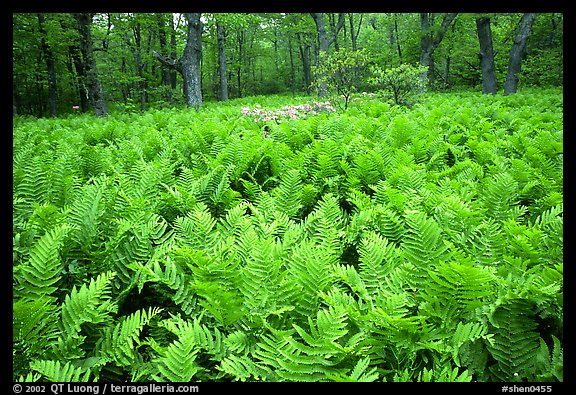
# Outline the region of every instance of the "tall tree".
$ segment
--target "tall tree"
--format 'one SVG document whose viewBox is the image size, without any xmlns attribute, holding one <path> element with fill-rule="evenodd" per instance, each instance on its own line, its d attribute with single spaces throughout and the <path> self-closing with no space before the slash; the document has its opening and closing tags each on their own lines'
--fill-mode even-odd
<svg viewBox="0 0 576 395">
<path fill-rule="evenodd" d="M 458 15 L 457 13 L 448 13 L 444 14 L 440 27 L 438 29 L 434 29 L 435 14 L 427 13 L 421 13 L 420 16 L 421 34 L 420 39 L 420 65 L 428 67 L 428 85 L 433 87 L 435 83 L 435 73 L 434 52 L 441 42 L 450 25 Z"/>
<path fill-rule="evenodd" d="M 490 18 L 486 16 L 482 16 L 477 18 L 476 19 L 476 26 L 480 49 L 480 54 L 479 52 L 482 75 L 482 93 L 487 94 L 493 94 L 497 93 L 497 84 L 494 59 L 493 43 L 490 22 Z"/>
<path fill-rule="evenodd" d="M 324 20 L 324 13 L 310 13 L 316 25 L 318 37 L 319 53 L 327 53 L 330 46 L 337 38 L 339 32 L 344 25 L 344 14 L 342 13 L 339 14 L 338 22 L 333 28 L 332 36 L 329 38 L 327 35 Z M 323 97 L 327 96 L 327 87 L 325 82 L 322 82 L 318 88 L 318 96 Z"/>
<path fill-rule="evenodd" d="M 187 39 L 185 48 L 182 57 L 178 59 L 163 56 L 153 51 L 153 56 L 161 62 L 164 66 L 175 69 L 182 75 L 183 81 L 183 88 L 186 104 L 197 109 L 202 106 L 201 75 L 202 35 L 203 25 L 200 18 L 201 13 L 185 13 L 184 15 L 187 22 Z"/>
<path fill-rule="evenodd" d="M 222 101 L 228 101 L 228 93 L 227 72 L 226 61 L 225 38 L 226 33 L 225 28 L 222 22 L 216 21 L 217 35 L 218 57 L 219 83 L 219 99 Z"/>
<path fill-rule="evenodd" d="M 48 106 L 50 114 L 53 117 L 57 115 L 57 88 L 56 83 L 55 60 L 54 54 L 48 43 L 47 34 L 44 27 L 44 14 L 39 13 L 37 14 L 38 22 L 38 29 L 41 36 L 41 47 L 43 56 L 46 62 L 48 78 Z"/>
<path fill-rule="evenodd" d="M 530 34 L 531 28 L 536 16 L 536 13 L 524 13 L 520 21 L 520 24 L 511 49 L 508 66 L 508 70 L 504 87 L 504 94 L 507 95 L 516 93 L 519 80 L 517 76 L 521 69 L 522 56 L 523 56 L 527 40 Z"/>
<path fill-rule="evenodd" d="M 91 32 L 91 27 L 93 14 L 89 13 L 78 13 L 74 15 L 77 22 L 77 27 L 80 34 L 80 51 L 82 55 L 82 65 L 85 84 L 88 91 L 88 95 L 97 116 L 105 116 L 107 113 L 107 109 L 103 91 L 98 75 L 96 64 L 93 52 L 93 48 Z"/>
</svg>

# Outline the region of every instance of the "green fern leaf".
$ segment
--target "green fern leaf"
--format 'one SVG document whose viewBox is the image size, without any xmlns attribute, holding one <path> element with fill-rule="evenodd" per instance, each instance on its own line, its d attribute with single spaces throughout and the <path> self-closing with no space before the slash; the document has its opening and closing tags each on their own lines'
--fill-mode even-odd
<svg viewBox="0 0 576 395">
<path fill-rule="evenodd" d="M 423 288 L 427 280 L 427 272 L 444 254 L 447 248 L 442 242 L 442 232 L 438 224 L 424 213 L 416 210 L 406 210 L 405 214 L 407 229 L 402 245 L 402 250 L 405 257 L 414 267 L 414 276 L 412 280 L 413 286 L 417 288 Z"/>
<path fill-rule="evenodd" d="M 537 331 L 537 323 L 531 318 L 532 310 L 532 305 L 524 300 L 518 299 L 498 306 L 491 316 L 491 321 L 494 327 L 490 332 L 494 334 L 493 341 L 487 346 L 490 353 L 497 363 L 489 367 L 492 373 L 501 380 L 508 381 L 531 378 L 535 368 L 536 356 L 540 347 L 540 337 Z"/>
<path fill-rule="evenodd" d="M 78 367 L 74 367 L 69 361 L 62 364 L 58 361 L 46 360 L 39 360 L 31 363 L 29 368 L 39 373 L 48 381 L 57 382 L 88 382 L 91 373 L 89 369 L 87 370 Z"/>
<path fill-rule="evenodd" d="M 88 285 L 84 284 L 79 289 L 74 287 L 68 296 L 67 294 L 64 302 L 61 307 L 61 335 L 58 342 L 54 350 L 58 355 L 75 355 L 77 347 L 83 343 L 85 337 L 80 334 L 83 323 L 100 324 L 109 324 L 111 320 L 111 315 L 117 311 L 117 307 L 110 298 L 111 286 L 111 282 L 116 273 L 112 272 L 105 272 L 92 279 Z"/>
<path fill-rule="evenodd" d="M 21 276 L 18 280 L 24 291 L 24 295 L 31 299 L 36 299 L 53 294 L 59 288 L 55 285 L 59 281 L 63 266 L 59 254 L 59 250 L 61 247 L 65 237 L 70 229 L 68 225 L 59 225 L 45 233 L 31 249 L 29 261 L 22 266 L 19 272 Z"/>
<path fill-rule="evenodd" d="M 290 169 L 282 176 L 280 184 L 274 191 L 273 195 L 276 199 L 276 203 L 279 210 L 285 213 L 290 217 L 296 219 L 298 216 L 302 207 L 302 182 L 300 176 L 299 170 L 295 169 Z"/>
<path fill-rule="evenodd" d="M 257 380 L 261 380 L 265 372 L 260 368 L 247 356 L 229 355 L 231 356 L 224 358 L 218 367 L 218 369 L 233 377 L 235 381 L 238 380 L 242 382 Z"/>
<path fill-rule="evenodd" d="M 97 354 L 111 359 L 119 366 L 129 366 L 135 362 L 137 349 L 139 341 L 139 337 L 145 325 L 147 325 L 154 316 L 160 313 L 162 309 L 156 308 L 149 308 L 148 312 L 145 310 L 139 310 L 127 317 L 120 319 L 114 327 L 107 328 L 104 334 L 99 340 L 96 346 Z"/>
<path fill-rule="evenodd" d="M 390 271 L 397 265 L 399 255 L 393 244 L 387 242 L 389 241 L 377 233 L 371 231 L 364 233 L 358 250 L 360 258 L 360 276 L 369 291 L 373 294 L 377 294 L 379 289 L 385 285 L 385 280 Z"/>
</svg>

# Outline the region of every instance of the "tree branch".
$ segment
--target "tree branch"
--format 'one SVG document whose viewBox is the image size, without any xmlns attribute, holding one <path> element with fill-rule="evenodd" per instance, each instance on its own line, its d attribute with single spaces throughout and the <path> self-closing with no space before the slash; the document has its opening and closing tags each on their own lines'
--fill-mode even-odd
<svg viewBox="0 0 576 395">
<path fill-rule="evenodd" d="M 164 66 L 170 69 L 173 69 L 177 71 L 182 72 L 182 66 L 180 61 L 176 59 L 168 57 L 165 57 L 161 55 L 156 51 L 154 49 L 153 54 L 154 58 L 155 58 Z"/>
</svg>

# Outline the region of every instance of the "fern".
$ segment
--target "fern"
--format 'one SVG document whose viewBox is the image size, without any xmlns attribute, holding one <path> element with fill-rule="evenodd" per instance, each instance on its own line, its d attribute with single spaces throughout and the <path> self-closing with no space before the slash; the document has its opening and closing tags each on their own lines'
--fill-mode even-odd
<svg viewBox="0 0 576 395">
<path fill-rule="evenodd" d="M 510 218 L 512 211 L 511 209 L 513 205 L 517 203 L 518 184 L 508 172 L 495 174 L 493 177 L 488 179 L 483 196 L 483 200 L 487 215 L 495 220 L 500 221 Z"/>
<path fill-rule="evenodd" d="M 110 298 L 111 282 L 116 273 L 112 272 L 107 272 L 99 275 L 94 279 L 92 279 L 88 285 L 84 284 L 79 288 L 74 287 L 69 295 L 67 295 L 61 307 L 60 322 L 60 335 L 57 343 L 54 347 L 54 351 L 57 355 L 69 358 L 73 356 L 84 357 L 84 351 L 79 348 L 87 337 L 81 334 L 84 324 L 100 325 L 104 327 L 108 325 L 112 319 L 111 315 L 117 311 L 116 305 Z"/>
<path fill-rule="evenodd" d="M 474 310 L 491 301 L 489 297 L 495 293 L 494 284 L 495 277 L 492 270 L 455 263 L 444 263 L 439 265 L 433 270 L 428 270 L 429 280 L 423 290 L 422 297 L 431 304 L 428 313 L 439 316 L 441 326 L 450 325 L 450 320 L 456 320 L 460 317 L 465 317 Z"/>
<path fill-rule="evenodd" d="M 94 184 L 88 185 L 81 191 L 81 195 L 76 197 L 70 211 L 69 218 L 70 222 L 75 226 L 75 234 L 74 238 L 79 244 L 82 250 L 88 252 L 98 235 L 98 220 L 103 216 L 105 209 L 102 204 L 102 200 L 105 188 L 107 187 L 107 178 L 103 177 L 95 180 Z"/>
<path fill-rule="evenodd" d="M 343 308 L 337 309 L 319 310 L 316 319 L 316 324 L 309 317 L 310 334 L 298 325 L 293 324 L 294 328 L 302 340 L 296 339 L 291 336 L 286 338 L 287 345 L 277 351 L 285 358 L 278 360 L 278 369 L 276 373 L 282 378 L 292 381 L 316 381 L 325 380 L 328 374 L 337 374 L 342 371 L 336 367 L 344 357 L 354 349 L 354 344 L 346 344 L 342 345 L 337 341 L 348 333 L 347 324 L 347 315 Z"/>
<path fill-rule="evenodd" d="M 158 308 L 149 308 L 148 313 L 144 310 L 139 310 L 130 315 L 119 320 L 114 327 L 107 327 L 96 346 L 96 352 L 100 357 L 104 357 L 112 361 L 118 366 L 125 367 L 129 367 L 134 363 L 137 356 L 137 348 L 140 342 L 139 338 L 143 329 L 150 321 L 155 316 L 162 311 Z"/>
<path fill-rule="evenodd" d="M 197 300 L 193 295 L 190 280 L 184 271 L 168 256 L 160 260 L 154 260 L 146 265 L 136 263 L 129 266 L 139 272 L 138 283 L 138 287 L 140 292 L 146 282 L 153 282 L 165 285 L 173 290 L 172 299 L 176 305 L 180 307 L 186 314 L 191 315 L 196 308 Z"/>
<path fill-rule="evenodd" d="M 43 376 L 45 380 L 53 382 L 88 382 L 91 374 L 90 369 L 87 370 L 80 367 L 74 367 L 72 363 L 70 362 L 61 363 L 60 361 L 44 360 L 39 360 L 31 363 L 30 368 Z"/>
<path fill-rule="evenodd" d="M 399 257 L 397 252 L 393 244 L 389 243 L 387 239 L 374 232 L 366 232 L 362 238 L 359 250 L 360 260 L 360 276 L 365 284 L 367 289 L 373 294 L 377 294 L 379 289 L 385 284 L 385 279 L 390 272 L 397 264 Z"/>
<path fill-rule="evenodd" d="M 19 268 L 17 280 L 23 289 L 23 295 L 31 299 L 39 299 L 44 296 L 51 296 L 58 288 L 57 284 L 61 277 L 63 265 L 59 255 L 59 250 L 61 247 L 65 237 L 70 229 L 69 225 L 60 225 L 46 232 L 38 241 L 31 250 L 28 262 Z"/>
<path fill-rule="evenodd" d="M 444 254 L 447 248 L 442 242 L 441 238 L 442 234 L 441 229 L 435 221 L 424 213 L 414 210 L 407 210 L 405 214 L 407 228 L 402 245 L 403 256 L 414 266 L 414 276 L 412 280 L 413 287 L 418 288 L 423 288 L 426 282 L 427 272 Z"/>
<path fill-rule="evenodd" d="M 540 347 L 540 338 L 536 330 L 537 324 L 531 317 L 531 304 L 521 299 L 517 299 L 501 305 L 496 308 L 491 316 L 493 341 L 486 346 L 497 364 L 489 366 L 490 371 L 500 380 L 507 381 L 530 379 L 536 362 L 535 358 Z"/>
<path fill-rule="evenodd" d="M 298 218 L 301 209 L 303 205 L 301 200 L 302 192 L 302 187 L 300 175 L 298 169 L 289 169 L 281 178 L 280 185 L 275 189 L 273 194 L 276 199 L 276 204 L 279 210 L 285 213 L 290 217 L 294 219 Z"/>
<path fill-rule="evenodd" d="M 225 351 L 223 339 L 220 331 L 216 328 L 211 330 L 197 320 L 191 321 L 184 320 L 173 315 L 171 318 L 161 322 L 161 325 L 176 335 L 177 339 L 166 348 L 162 347 L 158 348 L 159 356 L 155 361 L 158 365 L 159 374 L 154 374 L 153 378 L 158 381 L 189 382 L 193 377 L 203 374 L 204 369 L 195 362 L 204 353 L 210 355 L 214 360 L 219 361 L 223 359 Z"/>
</svg>

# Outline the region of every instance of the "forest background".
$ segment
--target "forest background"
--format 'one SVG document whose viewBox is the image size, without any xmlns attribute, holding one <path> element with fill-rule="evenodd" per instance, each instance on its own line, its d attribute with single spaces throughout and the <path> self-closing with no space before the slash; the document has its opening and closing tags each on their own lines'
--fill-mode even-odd
<svg viewBox="0 0 576 395">
<path fill-rule="evenodd" d="M 539 86 L 561 86 L 563 82 L 563 13 L 546 13 L 207 13 L 185 14 L 163 13 L 13 13 L 13 113 L 39 117 L 91 111 L 101 116 L 111 110 L 136 111 L 182 105 L 198 107 L 205 101 L 219 101 L 257 95 L 327 93 L 315 84 L 320 54 L 346 49 L 352 52 L 364 49 L 370 64 L 384 70 L 403 64 L 428 66 L 427 85 L 430 90 L 481 89 L 485 93 L 515 93 L 518 87 Z M 362 70 L 355 70 L 355 92 L 369 91 L 374 88 Z"/>
</svg>

